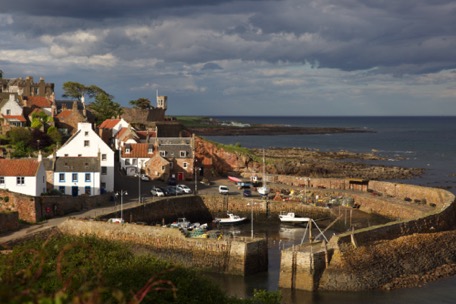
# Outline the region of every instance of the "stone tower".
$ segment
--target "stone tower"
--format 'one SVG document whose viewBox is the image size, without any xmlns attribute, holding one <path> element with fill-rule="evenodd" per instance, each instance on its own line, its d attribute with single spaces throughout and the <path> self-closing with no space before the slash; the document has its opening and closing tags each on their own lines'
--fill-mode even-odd
<svg viewBox="0 0 456 304">
<path fill-rule="evenodd" d="M 156 99 L 157 104 L 157 108 L 162 109 L 166 111 L 167 109 L 167 96 L 159 96 L 158 93 Z"/>
</svg>

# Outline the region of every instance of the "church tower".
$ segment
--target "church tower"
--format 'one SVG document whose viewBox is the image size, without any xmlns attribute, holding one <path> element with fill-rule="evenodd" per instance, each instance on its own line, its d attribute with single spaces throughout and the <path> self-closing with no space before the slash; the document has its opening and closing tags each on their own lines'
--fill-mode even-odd
<svg viewBox="0 0 456 304">
<path fill-rule="evenodd" d="M 167 109 L 167 96 L 160 96 L 158 95 L 158 91 L 157 89 L 156 100 L 157 104 L 157 108 L 162 109 L 166 111 Z"/>
</svg>

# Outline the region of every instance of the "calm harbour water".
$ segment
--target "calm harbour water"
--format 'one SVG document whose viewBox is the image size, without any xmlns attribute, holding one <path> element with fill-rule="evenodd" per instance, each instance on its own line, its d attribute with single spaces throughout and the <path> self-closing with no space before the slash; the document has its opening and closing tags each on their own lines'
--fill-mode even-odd
<svg viewBox="0 0 456 304">
<path fill-rule="evenodd" d="M 237 117 L 213 117 L 219 120 L 255 124 L 262 123 L 310 127 L 344 127 L 370 130 L 374 133 L 358 133 L 336 134 L 268 136 L 216 136 L 206 137 L 210 140 L 226 144 L 240 144 L 247 148 L 296 147 L 318 149 L 322 151 L 332 151 L 345 150 L 357 152 L 369 152 L 374 150 L 387 159 L 376 163 L 394 166 L 425 168 L 425 174 L 418 178 L 398 182 L 434 187 L 443 187 L 456 194 L 456 117 L 254 117 L 241 116 Z M 456 276 L 434 282 L 419 288 L 396 290 L 388 292 L 373 291 L 365 292 L 319 292 L 313 293 L 298 291 L 292 293 L 288 290 L 281 290 L 285 303 L 306 303 L 310 304 L 345 303 L 456 303 L 456 294 L 454 290 Z M 278 289 L 280 249 L 293 243 L 299 243 L 304 232 L 304 228 L 297 228 L 284 232 L 284 228 L 279 226 L 260 227 L 255 227 L 255 232 L 267 236 L 269 245 L 269 272 L 246 277 L 224 276 L 213 276 L 214 281 L 218 282 L 229 294 L 241 297 L 251 296 L 254 289 L 265 289 L 274 291 Z M 250 225 L 246 224 L 237 228 L 240 235 L 250 236 Z"/>
</svg>

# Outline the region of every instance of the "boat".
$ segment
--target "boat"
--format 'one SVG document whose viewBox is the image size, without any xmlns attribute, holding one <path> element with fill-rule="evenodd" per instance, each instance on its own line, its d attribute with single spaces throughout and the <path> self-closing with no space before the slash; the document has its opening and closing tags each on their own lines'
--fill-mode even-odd
<svg viewBox="0 0 456 304">
<path fill-rule="evenodd" d="M 177 222 L 173 222 L 170 226 L 173 228 L 182 228 L 187 229 L 191 223 L 185 218 L 178 218 Z"/>
<path fill-rule="evenodd" d="M 298 215 L 297 215 L 293 212 L 282 212 L 279 214 L 279 218 L 282 223 L 305 223 L 310 221 L 311 219 L 308 217 L 302 217 Z"/>
<path fill-rule="evenodd" d="M 270 189 L 266 184 L 266 180 L 265 163 L 265 159 L 264 148 L 263 151 L 263 170 L 262 183 L 262 187 L 257 188 L 258 193 L 262 196 L 266 196 L 270 193 Z"/>
<path fill-rule="evenodd" d="M 238 183 L 242 182 L 242 179 L 232 176 L 228 176 L 228 179 L 233 182 L 237 184 Z"/>
<path fill-rule="evenodd" d="M 227 212 L 227 216 L 229 217 L 223 218 L 215 218 L 214 222 L 218 224 L 233 224 L 240 223 L 246 220 L 248 218 L 246 217 L 241 217 L 237 215 L 232 214 L 234 213 Z"/>
</svg>

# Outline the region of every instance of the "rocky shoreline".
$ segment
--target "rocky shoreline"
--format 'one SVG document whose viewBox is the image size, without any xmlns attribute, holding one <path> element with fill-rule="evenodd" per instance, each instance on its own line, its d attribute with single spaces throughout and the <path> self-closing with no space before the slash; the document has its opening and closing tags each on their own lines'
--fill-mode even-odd
<svg viewBox="0 0 456 304">
<path fill-rule="evenodd" d="M 348 133 L 373 133 L 374 131 L 352 128 L 338 128 L 306 127 L 294 127 L 281 125 L 267 124 L 259 124 L 256 125 L 240 127 L 234 126 L 225 126 L 219 125 L 207 127 L 196 127 L 188 128 L 189 131 L 200 136 L 235 136 L 258 135 L 286 135 L 325 134 Z"/>
</svg>

